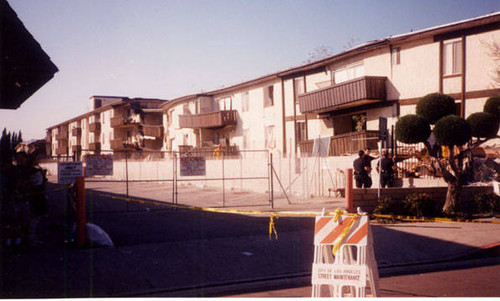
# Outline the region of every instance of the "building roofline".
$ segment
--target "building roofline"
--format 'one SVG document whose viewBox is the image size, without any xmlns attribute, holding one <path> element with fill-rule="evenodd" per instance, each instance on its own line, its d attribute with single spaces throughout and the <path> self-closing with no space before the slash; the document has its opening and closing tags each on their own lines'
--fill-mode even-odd
<svg viewBox="0 0 500 301">
<path fill-rule="evenodd" d="M 334 54 L 319 60 L 265 75 L 257 78 L 227 87 L 203 93 L 203 95 L 210 96 L 257 84 L 274 79 L 284 79 L 313 70 L 321 68 L 326 68 L 326 66 L 338 60 L 378 48 L 392 43 L 410 39 L 419 39 L 427 37 L 460 30 L 468 29 L 482 25 L 499 23 L 500 29 L 500 12 L 496 12 L 490 14 L 428 28 L 377 40 L 367 42 L 342 52 Z M 200 94 L 193 94 L 172 100 L 161 106 L 164 109 L 174 104 L 195 98 Z"/>
</svg>

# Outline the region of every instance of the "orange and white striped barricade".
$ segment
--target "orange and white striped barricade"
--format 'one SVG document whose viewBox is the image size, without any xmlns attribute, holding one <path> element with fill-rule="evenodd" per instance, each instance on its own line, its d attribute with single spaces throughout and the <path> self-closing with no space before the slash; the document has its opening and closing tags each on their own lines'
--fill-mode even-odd
<svg viewBox="0 0 500 301">
<path fill-rule="evenodd" d="M 349 215 L 338 212 L 333 216 L 316 216 L 314 243 L 314 258 L 312 276 L 312 297 L 378 297 L 378 270 L 375 259 L 373 247 L 373 240 L 368 215 Z M 369 287 L 369 293 L 366 292 Z"/>
</svg>

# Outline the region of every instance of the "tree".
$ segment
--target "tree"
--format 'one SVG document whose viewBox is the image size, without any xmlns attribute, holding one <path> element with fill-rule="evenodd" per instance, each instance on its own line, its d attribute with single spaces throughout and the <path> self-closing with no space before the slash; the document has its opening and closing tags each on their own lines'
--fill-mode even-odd
<svg viewBox="0 0 500 301">
<path fill-rule="evenodd" d="M 5 162 L 11 162 L 14 155 L 16 151 L 15 150 L 16 146 L 21 142 L 22 142 L 22 135 L 20 131 L 17 133 L 13 132 L 15 133 L 8 132 L 6 128 L 5 127 L 0 138 L 0 164 L 4 163 Z"/>
<path fill-rule="evenodd" d="M 466 179 L 466 175 L 470 172 L 473 153 L 473 149 L 488 140 L 497 137 L 500 124 L 500 117 L 494 113 L 499 112 L 500 97 L 491 97 L 487 101 L 482 112 L 471 114 L 466 120 L 454 114 L 455 110 L 455 102 L 450 96 L 438 93 L 434 93 L 424 96 L 416 105 L 416 115 L 407 115 L 402 117 L 397 121 L 395 131 L 396 139 L 404 143 L 424 143 L 430 157 L 433 167 L 441 173 L 448 186 L 446 201 L 443 207 L 444 212 L 450 214 L 463 212 L 465 208 L 462 199 L 462 188 Z M 432 147 L 429 140 L 432 133 L 438 147 Z M 438 150 L 443 149 L 448 149 L 448 155 L 442 156 Z"/>
<path fill-rule="evenodd" d="M 308 55 L 308 59 L 303 63 L 309 63 L 314 62 L 332 55 L 333 51 L 331 47 L 323 45 L 322 45 L 315 47 Z"/>
</svg>

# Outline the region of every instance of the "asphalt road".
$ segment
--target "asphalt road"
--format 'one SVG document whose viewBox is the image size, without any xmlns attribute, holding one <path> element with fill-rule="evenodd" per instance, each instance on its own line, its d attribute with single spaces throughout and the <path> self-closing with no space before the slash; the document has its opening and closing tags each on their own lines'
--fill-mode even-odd
<svg viewBox="0 0 500 301">
<path fill-rule="evenodd" d="M 99 247 L 79 249 L 72 245 L 63 243 L 72 221 L 64 190 L 49 194 L 50 212 L 40 225 L 41 246 L 23 248 L 18 254 L 2 248 L 1 277 L 2 297 L 31 298 L 153 296 L 222 296 L 244 291 L 248 292 L 307 286 L 310 282 L 310 275 L 313 258 L 314 217 L 280 217 L 275 221 L 278 239 L 269 239 L 269 216 L 263 216 L 207 212 L 136 203 L 88 192 L 87 197 L 88 220 L 104 229 L 114 242 L 114 247 Z M 433 232 L 446 231 L 453 235 L 460 235 L 461 226 L 428 224 L 422 226 L 412 225 L 373 225 L 375 253 L 381 276 L 385 278 L 410 273 L 431 272 L 433 265 L 442 270 L 438 263 L 453 260 L 453 253 L 467 254 L 477 249 L 467 244 L 432 237 Z M 476 228 L 474 234 L 487 236 L 492 234 L 485 228 Z M 417 252 L 406 254 L 403 247 L 413 247 Z M 420 264 L 416 260 L 427 264 L 426 270 L 419 270 Z M 420 235 L 417 231 L 427 231 L 426 235 Z M 199 193 L 192 198 L 204 198 Z"/>
</svg>

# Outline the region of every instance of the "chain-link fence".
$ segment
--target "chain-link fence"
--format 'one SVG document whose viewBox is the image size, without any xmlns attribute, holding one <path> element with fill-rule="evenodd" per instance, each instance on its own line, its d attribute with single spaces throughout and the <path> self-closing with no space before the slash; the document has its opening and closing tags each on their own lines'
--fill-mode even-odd
<svg viewBox="0 0 500 301">
<path fill-rule="evenodd" d="M 101 150 L 99 156 L 106 158 L 112 157 L 112 167 L 100 175 L 89 175 L 88 155 L 81 156 L 84 168 L 86 168 L 86 187 L 91 195 L 108 196 L 118 196 L 122 198 L 133 198 L 173 204 L 192 205 L 208 207 L 246 207 L 268 205 L 272 206 L 273 194 L 271 180 L 270 158 L 268 150 L 250 150 L 234 152 L 192 151 L 171 152 L 157 151 L 121 151 Z M 44 162 L 44 167 L 48 169 L 52 181 L 57 181 L 57 162 L 72 160 L 69 156 L 60 156 Z M 134 205 L 130 202 L 126 202 L 126 210 L 132 210 Z M 114 211 L 117 206 L 111 206 Z"/>
</svg>

